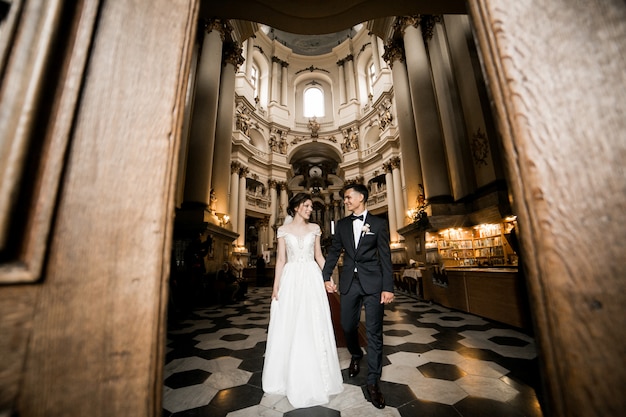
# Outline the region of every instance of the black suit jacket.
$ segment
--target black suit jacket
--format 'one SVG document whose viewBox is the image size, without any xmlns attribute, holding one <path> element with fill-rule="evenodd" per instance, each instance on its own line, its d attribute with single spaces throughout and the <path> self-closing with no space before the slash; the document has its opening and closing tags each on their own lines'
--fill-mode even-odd
<svg viewBox="0 0 626 417">
<path fill-rule="evenodd" d="M 324 265 L 323 276 L 325 281 L 329 280 L 343 249 L 344 254 L 342 270 L 339 285 L 339 291 L 343 294 L 347 293 L 351 286 L 355 269 L 358 273 L 359 279 L 364 291 L 369 294 L 378 293 L 382 291 L 393 292 L 394 287 L 388 225 L 384 219 L 372 215 L 368 212 L 363 225 L 369 225 L 368 233 L 362 232 L 358 247 L 354 248 L 353 224 L 349 216 L 338 221 L 335 234 Z"/>
</svg>

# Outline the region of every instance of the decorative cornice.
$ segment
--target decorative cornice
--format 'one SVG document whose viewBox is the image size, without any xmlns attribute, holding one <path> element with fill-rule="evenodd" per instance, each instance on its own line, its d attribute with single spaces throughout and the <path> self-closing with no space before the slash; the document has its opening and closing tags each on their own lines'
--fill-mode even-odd
<svg viewBox="0 0 626 417">
<path fill-rule="evenodd" d="M 310 67 L 297 71 L 296 74 L 300 74 L 301 72 L 308 71 L 312 72 L 315 71 L 320 71 L 328 73 L 330 73 L 330 71 L 321 68 L 315 67 L 312 64 Z"/>
</svg>

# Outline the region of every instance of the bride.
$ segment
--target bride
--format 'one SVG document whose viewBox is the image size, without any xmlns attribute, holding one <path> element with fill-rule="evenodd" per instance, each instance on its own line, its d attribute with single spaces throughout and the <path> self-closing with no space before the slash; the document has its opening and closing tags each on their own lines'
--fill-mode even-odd
<svg viewBox="0 0 626 417">
<path fill-rule="evenodd" d="M 320 238 L 322 233 L 318 224 L 308 222 L 313 208 L 311 196 L 304 193 L 298 193 L 289 202 L 287 213 L 294 219 L 277 230 L 277 254 L 267 341 L 262 379 L 263 390 L 267 393 L 285 395 L 293 407 L 302 408 L 329 403 L 329 396 L 343 392 L 343 383 L 331 319 L 328 298 L 321 273 L 325 260 L 321 251 Z"/>
</svg>

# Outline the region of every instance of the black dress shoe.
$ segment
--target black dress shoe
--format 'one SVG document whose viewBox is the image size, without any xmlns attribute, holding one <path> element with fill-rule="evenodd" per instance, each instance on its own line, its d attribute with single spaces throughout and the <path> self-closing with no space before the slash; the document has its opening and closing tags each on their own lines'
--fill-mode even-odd
<svg viewBox="0 0 626 417">
<path fill-rule="evenodd" d="M 380 391 L 378 385 L 372 384 L 367 384 L 366 390 L 369 398 L 367 399 L 377 408 L 382 410 L 386 406 L 384 397 Z"/>
<path fill-rule="evenodd" d="M 356 359 L 352 358 L 348 369 L 349 373 L 349 377 L 354 377 L 359 373 L 360 369 L 360 358 Z"/>
</svg>

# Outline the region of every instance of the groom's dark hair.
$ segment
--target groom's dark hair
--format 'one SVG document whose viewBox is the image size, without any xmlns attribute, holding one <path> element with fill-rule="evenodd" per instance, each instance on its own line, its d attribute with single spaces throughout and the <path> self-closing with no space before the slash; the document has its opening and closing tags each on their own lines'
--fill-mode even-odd
<svg viewBox="0 0 626 417">
<path fill-rule="evenodd" d="M 355 183 L 344 186 L 343 191 L 344 195 L 347 190 L 352 189 L 357 192 L 363 195 L 364 197 L 364 201 L 362 202 L 366 203 L 368 199 L 369 193 L 368 189 L 364 184 L 358 183 Z"/>
</svg>

